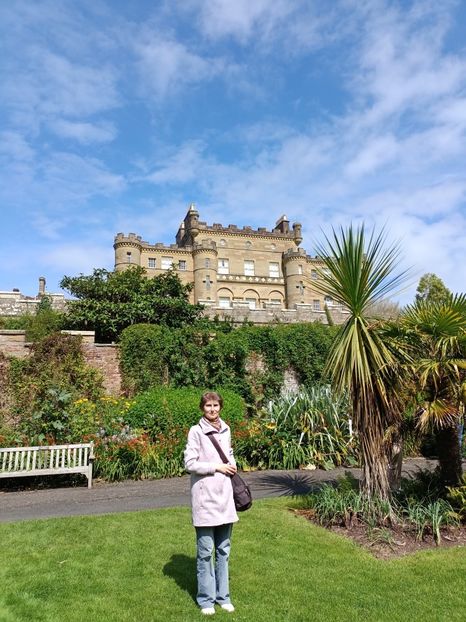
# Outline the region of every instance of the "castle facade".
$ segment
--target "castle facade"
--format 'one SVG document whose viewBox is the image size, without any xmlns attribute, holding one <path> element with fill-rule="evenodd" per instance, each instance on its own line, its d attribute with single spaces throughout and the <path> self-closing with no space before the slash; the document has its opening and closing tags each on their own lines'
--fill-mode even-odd
<svg viewBox="0 0 466 622">
<path fill-rule="evenodd" d="M 115 255 L 115 270 L 123 270 L 132 265 L 143 266 L 149 276 L 155 276 L 174 266 L 183 283 L 194 283 L 190 301 L 204 305 L 208 315 L 230 316 L 233 310 L 242 311 L 243 318 L 260 323 L 268 321 L 266 317 L 281 321 L 326 321 L 325 306 L 334 315 L 337 323 L 341 323 L 344 310 L 336 307 L 329 297 L 324 298 L 313 286 L 319 277 L 318 269 L 322 267 L 318 258 L 309 256 L 300 245 L 302 241 L 301 224 L 295 223 L 291 226 L 286 216 L 281 216 L 272 230 L 233 225 L 224 226 L 216 223 L 211 225 L 199 220 L 199 213 L 192 203 L 178 230 L 175 244 L 165 245 L 161 243 L 150 244 L 134 233 L 116 235 L 114 243 Z"/>
</svg>

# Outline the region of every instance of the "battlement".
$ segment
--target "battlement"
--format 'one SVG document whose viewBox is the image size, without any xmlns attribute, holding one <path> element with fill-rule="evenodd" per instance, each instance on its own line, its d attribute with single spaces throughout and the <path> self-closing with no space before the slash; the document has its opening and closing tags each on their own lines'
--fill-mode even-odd
<svg viewBox="0 0 466 622">
<path fill-rule="evenodd" d="M 284 252 L 283 255 L 283 259 L 284 261 L 296 259 L 304 259 L 307 261 L 311 259 L 312 259 L 306 252 L 305 250 L 301 248 L 296 248 L 298 249 L 290 249 Z"/>
</svg>

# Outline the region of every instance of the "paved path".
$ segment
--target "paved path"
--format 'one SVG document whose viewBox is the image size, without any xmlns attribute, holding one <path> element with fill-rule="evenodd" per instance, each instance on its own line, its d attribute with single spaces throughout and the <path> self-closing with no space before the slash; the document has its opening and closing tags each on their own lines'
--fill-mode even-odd
<svg viewBox="0 0 466 622">
<path fill-rule="evenodd" d="M 95 481 L 93 488 L 89 490 L 86 486 L 22 491 L 0 491 L 0 522 L 80 515 L 91 515 L 189 505 L 189 475 L 176 478 L 145 481 L 127 481 L 116 483 L 110 483 Z M 308 492 L 323 482 L 334 481 L 349 471 L 358 478 L 359 469 L 349 469 L 339 468 L 329 471 L 316 470 L 312 471 L 301 470 L 285 471 L 260 471 L 243 474 L 250 486 L 255 499 L 277 496 L 299 494 Z M 405 460 L 403 467 L 404 475 L 413 474 L 419 469 L 432 468 L 437 462 L 416 458 Z"/>
</svg>

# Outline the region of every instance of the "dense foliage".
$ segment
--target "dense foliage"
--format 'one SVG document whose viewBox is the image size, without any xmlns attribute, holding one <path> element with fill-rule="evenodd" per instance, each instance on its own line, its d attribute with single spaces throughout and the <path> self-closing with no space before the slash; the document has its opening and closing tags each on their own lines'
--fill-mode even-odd
<svg viewBox="0 0 466 622">
<path fill-rule="evenodd" d="M 307 388 L 320 381 L 328 351 L 338 329 L 315 323 L 309 324 L 256 327 L 245 327 L 223 332 L 199 325 L 177 329 L 172 329 L 151 325 L 138 325 L 127 328 L 121 335 L 121 365 L 127 390 L 132 394 L 163 384 L 175 386 L 221 386 L 233 389 L 244 397 L 250 405 L 259 406 L 278 395 L 282 386 L 285 371 L 292 369 L 301 385 Z"/>
<path fill-rule="evenodd" d="M 12 359 L 9 366 L 9 389 L 11 401 L 11 418 L 18 421 L 16 428 L 16 434 L 27 439 L 27 444 L 34 444 L 44 442 L 60 442 L 68 439 L 70 431 L 69 424 L 70 415 L 69 407 L 73 400 L 82 397 L 94 399 L 102 394 L 102 378 L 100 373 L 86 365 L 81 349 L 81 338 L 59 333 L 55 333 L 33 344 L 30 357 L 25 359 Z"/>
<path fill-rule="evenodd" d="M 445 285 L 441 278 L 433 273 L 426 273 L 421 277 L 416 291 L 415 302 L 418 303 L 423 301 L 435 303 L 443 303 L 451 294 L 450 290 Z"/>
<path fill-rule="evenodd" d="M 176 327 L 191 323 L 199 317 L 202 308 L 189 303 L 188 299 L 191 285 L 183 285 L 174 269 L 153 278 L 147 278 L 145 269 L 138 265 L 119 272 L 111 272 L 105 269 L 95 269 L 92 275 L 73 277 L 65 276 L 60 283 L 61 287 L 68 290 L 76 299 L 69 302 L 67 310 L 67 324 L 69 328 L 95 330 L 97 342 L 107 342 L 116 340 L 123 329 L 136 323 L 147 322 L 172 327 Z"/>
</svg>

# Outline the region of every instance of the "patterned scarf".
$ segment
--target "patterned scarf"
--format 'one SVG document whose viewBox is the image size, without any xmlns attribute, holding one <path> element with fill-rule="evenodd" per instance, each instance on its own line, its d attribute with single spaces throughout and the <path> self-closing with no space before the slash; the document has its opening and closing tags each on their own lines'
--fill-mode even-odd
<svg viewBox="0 0 466 622">
<path fill-rule="evenodd" d="M 203 418 L 205 422 L 206 422 L 216 429 L 219 432 L 221 429 L 221 421 L 219 416 L 213 421 L 208 420 L 205 416 Z"/>
</svg>

